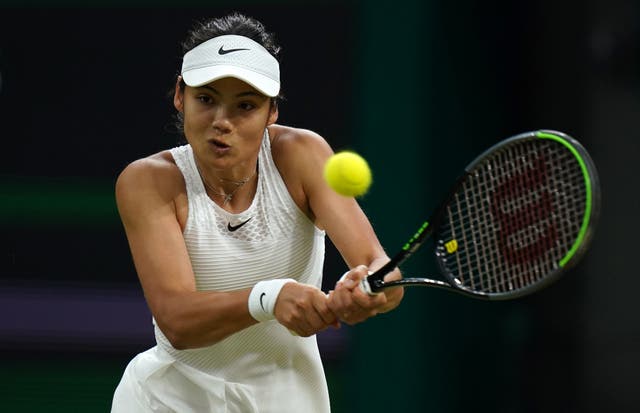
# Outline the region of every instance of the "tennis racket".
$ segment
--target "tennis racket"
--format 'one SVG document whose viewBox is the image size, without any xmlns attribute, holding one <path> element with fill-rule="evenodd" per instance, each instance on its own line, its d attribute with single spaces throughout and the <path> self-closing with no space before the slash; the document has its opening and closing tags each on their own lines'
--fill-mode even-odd
<svg viewBox="0 0 640 413">
<path fill-rule="evenodd" d="M 371 295 L 386 288 L 402 286 L 419 286 L 443 288 L 473 297 L 494 300 L 512 299 L 532 293 L 546 287 L 579 261 L 587 249 L 599 213 L 600 187 L 594 163 L 585 149 L 574 139 L 564 133 L 548 130 L 541 130 L 521 134 L 502 141 L 489 149 L 468 165 L 445 199 L 429 220 L 424 222 L 393 258 L 385 265 L 362 281 L 361 287 Z M 406 260 L 432 235 L 435 241 L 435 256 L 444 281 L 425 278 L 405 278 L 401 280 L 386 282 L 382 278 Z"/>
</svg>

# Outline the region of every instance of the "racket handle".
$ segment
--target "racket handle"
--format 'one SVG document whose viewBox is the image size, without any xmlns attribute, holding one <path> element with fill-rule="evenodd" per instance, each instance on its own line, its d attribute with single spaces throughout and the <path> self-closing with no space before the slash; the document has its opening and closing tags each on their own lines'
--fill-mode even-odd
<svg viewBox="0 0 640 413">
<path fill-rule="evenodd" d="M 378 292 L 373 290 L 368 280 L 369 277 L 365 277 L 365 278 L 361 280 L 359 286 L 361 290 L 371 296 L 375 296 L 376 295 L 380 293 Z M 346 277 L 350 271 L 348 271 L 343 274 L 339 280 L 339 281 L 343 281 Z M 367 276 L 371 276 L 374 272 L 369 271 Z"/>
<path fill-rule="evenodd" d="M 366 293 L 371 296 L 374 296 L 380 294 L 379 292 L 373 291 L 369 282 L 366 277 L 360 281 L 360 289 Z"/>
</svg>

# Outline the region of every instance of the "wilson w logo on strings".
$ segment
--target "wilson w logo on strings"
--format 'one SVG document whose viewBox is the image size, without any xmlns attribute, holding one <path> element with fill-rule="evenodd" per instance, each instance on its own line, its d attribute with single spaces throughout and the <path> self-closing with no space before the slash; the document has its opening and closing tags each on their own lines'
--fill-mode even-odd
<svg viewBox="0 0 640 413">
<path fill-rule="evenodd" d="M 499 226 L 497 234 L 498 247 L 503 259 L 511 264 L 518 265 L 526 264 L 538 260 L 553 247 L 558 237 L 556 226 L 553 220 L 554 206 L 553 197 L 549 189 L 547 164 L 543 154 L 537 154 L 536 158 L 527 163 L 520 172 L 509 177 L 496 188 L 490 199 L 492 215 L 497 219 Z"/>
</svg>

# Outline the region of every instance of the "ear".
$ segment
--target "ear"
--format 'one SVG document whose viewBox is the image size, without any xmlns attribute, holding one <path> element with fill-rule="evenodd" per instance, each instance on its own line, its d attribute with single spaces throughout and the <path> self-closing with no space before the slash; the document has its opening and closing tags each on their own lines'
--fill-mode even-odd
<svg viewBox="0 0 640 413">
<path fill-rule="evenodd" d="M 181 113 L 185 112 L 184 111 L 184 94 L 180 86 L 182 79 L 181 75 L 177 77 L 176 83 L 173 102 L 175 108 Z"/>
<path fill-rule="evenodd" d="M 278 111 L 278 107 L 277 103 L 273 102 L 274 103 L 271 103 L 270 111 L 267 123 L 267 127 L 273 124 L 277 121 L 279 113 Z"/>
</svg>

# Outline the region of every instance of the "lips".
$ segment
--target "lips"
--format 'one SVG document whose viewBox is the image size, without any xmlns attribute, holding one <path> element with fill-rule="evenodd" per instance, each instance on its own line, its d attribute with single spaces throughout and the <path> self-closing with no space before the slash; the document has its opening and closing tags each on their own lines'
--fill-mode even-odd
<svg viewBox="0 0 640 413">
<path fill-rule="evenodd" d="M 226 149 L 230 147 L 231 146 L 227 144 L 222 141 L 214 139 L 211 139 L 213 140 L 208 141 L 216 147 L 222 149 Z"/>
<path fill-rule="evenodd" d="M 231 149 L 231 145 L 228 144 L 221 140 L 217 139 L 210 139 L 207 141 L 210 146 L 211 150 L 215 153 L 219 155 L 223 155 L 229 153 Z"/>
</svg>

